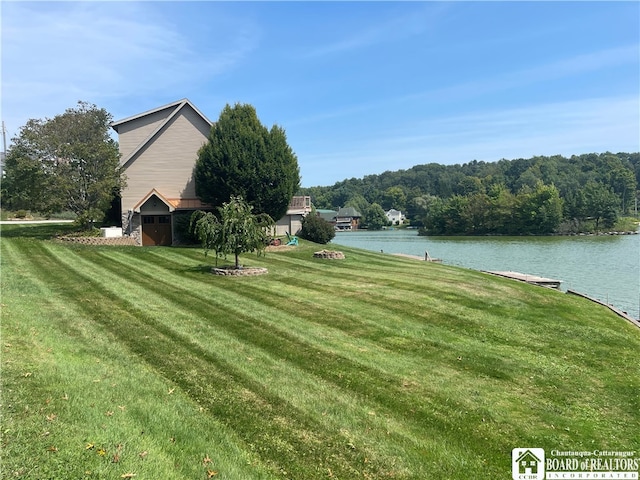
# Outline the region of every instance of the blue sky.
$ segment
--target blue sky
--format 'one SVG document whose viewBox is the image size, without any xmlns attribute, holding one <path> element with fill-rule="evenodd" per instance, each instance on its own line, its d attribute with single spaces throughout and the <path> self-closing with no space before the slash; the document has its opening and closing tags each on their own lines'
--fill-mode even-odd
<svg viewBox="0 0 640 480">
<path fill-rule="evenodd" d="M 560 154 L 567 155 L 595 152 L 640 151 L 640 2 L 133 2 L 2 2 L 2 116 L 10 139 L 29 118 L 50 118 L 84 99 L 106 109 L 117 120 L 187 97 L 214 122 L 225 104 L 248 103 L 255 106 L 263 125 L 282 125 L 299 162 L 303 186 L 329 185 L 341 180 L 434 162 L 446 164 Z"/>
</svg>

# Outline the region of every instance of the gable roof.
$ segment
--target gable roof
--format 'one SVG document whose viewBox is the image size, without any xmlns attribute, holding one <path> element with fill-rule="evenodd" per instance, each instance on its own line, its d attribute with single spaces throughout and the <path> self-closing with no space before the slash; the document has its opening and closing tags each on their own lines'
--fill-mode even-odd
<svg viewBox="0 0 640 480">
<path fill-rule="evenodd" d="M 175 211 L 175 207 L 172 202 L 171 202 L 161 194 L 154 188 L 149 192 L 134 206 L 133 211 L 140 214 L 140 209 L 143 204 L 148 201 L 151 197 L 155 196 L 163 203 L 168 207 L 170 213 L 171 212 Z"/>
<path fill-rule="evenodd" d="M 336 210 L 326 209 L 316 209 L 317 215 L 325 220 L 329 222 L 333 222 L 336 218 L 338 212 Z"/>
<path fill-rule="evenodd" d="M 127 123 L 164 110 L 172 110 L 170 114 L 130 153 L 125 157 L 121 161 L 122 166 L 126 168 L 132 159 L 163 130 L 168 123 L 177 116 L 182 109 L 188 106 L 196 112 L 208 125 L 213 126 L 212 122 L 186 98 L 145 112 L 143 112 L 111 123 L 111 127 L 118 133 L 121 126 Z"/>
<path fill-rule="evenodd" d="M 525 459 L 530 459 L 536 461 L 536 462 L 540 462 L 541 460 L 529 450 L 527 450 L 521 454 L 516 460 L 516 462 L 520 462 Z"/>
<path fill-rule="evenodd" d="M 353 207 L 342 207 L 344 208 L 340 208 L 337 214 L 338 217 L 361 217 L 362 215 Z"/>
</svg>

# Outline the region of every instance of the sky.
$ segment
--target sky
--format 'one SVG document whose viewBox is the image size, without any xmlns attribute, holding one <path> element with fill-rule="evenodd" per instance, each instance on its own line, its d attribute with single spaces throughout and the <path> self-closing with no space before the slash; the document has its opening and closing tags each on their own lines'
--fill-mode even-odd
<svg viewBox="0 0 640 480">
<path fill-rule="evenodd" d="M 551 155 L 640 151 L 640 2 L 551 2 L 460 2 L 359 2 L 324 1 L 306 2 L 124 2 L 1 2 L 1 117 L 5 124 L 8 144 L 29 118 L 49 119 L 84 100 L 107 110 L 116 121 L 187 97 L 209 119 L 215 122 L 226 104 L 253 104 L 263 125 L 284 127 L 289 144 L 297 156 L 303 187 L 332 185 L 338 181 L 430 163 L 450 164 Z"/>
</svg>

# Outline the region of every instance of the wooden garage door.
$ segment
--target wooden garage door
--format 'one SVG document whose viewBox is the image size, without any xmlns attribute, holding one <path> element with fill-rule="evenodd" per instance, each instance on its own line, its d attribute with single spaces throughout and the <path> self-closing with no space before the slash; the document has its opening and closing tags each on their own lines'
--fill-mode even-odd
<svg viewBox="0 0 640 480">
<path fill-rule="evenodd" d="M 144 215 L 142 218 L 142 242 L 143 246 L 165 245 L 171 245 L 172 243 L 171 215 Z"/>
</svg>

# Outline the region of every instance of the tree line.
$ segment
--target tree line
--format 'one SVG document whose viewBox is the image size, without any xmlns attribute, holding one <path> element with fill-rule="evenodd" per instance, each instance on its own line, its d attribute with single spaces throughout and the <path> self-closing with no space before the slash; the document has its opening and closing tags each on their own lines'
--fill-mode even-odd
<svg viewBox="0 0 640 480">
<path fill-rule="evenodd" d="M 304 188 L 301 193 L 310 195 L 316 208 L 337 208 L 343 206 L 352 206 L 366 214 L 373 204 L 384 210 L 394 208 L 405 213 L 409 222 L 430 234 L 544 234 L 556 232 L 567 233 L 611 228 L 620 215 L 635 214 L 637 206 L 638 186 L 640 182 L 640 153 L 611 153 L 574 155 L 569 158 L 558 155 L 492 162 L 475 161 L 455 165 L 425 164 L 406 169 L 344 180 L 333 185 Z"/>
</svg>

